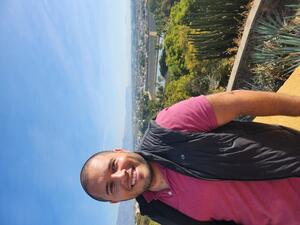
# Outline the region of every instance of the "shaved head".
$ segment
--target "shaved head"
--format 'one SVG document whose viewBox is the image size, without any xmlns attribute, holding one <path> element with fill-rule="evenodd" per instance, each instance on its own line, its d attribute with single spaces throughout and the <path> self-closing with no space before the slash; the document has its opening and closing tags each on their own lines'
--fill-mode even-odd
<svg viewBox="0 0 300 225">
<path fill-rule="evenodd" d="M 109 150 L 111 151 L 104 151 L 98 152 L 89 157 L 88 159 L 83 166 L 81 170 L 80 176 L 80 180 L 82 187 L 87 194 L 92 198 L 99 201 L 108 201 L 106 200 L 96 196 L 94 196 L 89 192 L 88 188 L 90 179 L 89 178 L 89 172 L 88 174 L 89 169 L 92 165 L 93 159 L 94 159 L 102 155 L 108 154 L 109 153 L 113 153 L 113 151 Z"/>
</svg>

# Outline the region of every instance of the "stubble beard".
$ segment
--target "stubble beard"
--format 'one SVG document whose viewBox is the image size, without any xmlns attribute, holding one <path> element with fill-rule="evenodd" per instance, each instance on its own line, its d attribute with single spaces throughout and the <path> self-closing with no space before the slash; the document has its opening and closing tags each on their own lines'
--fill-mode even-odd
<svg viewBox="0 0 300 225">
<path fill-rule="evenodd" d="M 151 185 L 152 181 L 153 174 L 153 170 L 149 163 L 146 161 L 145 161 L 147 168 L 149 172 L 149 176 L 146 178 L 145 179 L 144 187 L 143 188 L 143 192 L 148 191 Z"/>
<path fill-rule="evenodd" d="M 151 185 L 153 176 L 153 170 L 149 163 L 141 156 L 140 156 L 141 158 L 139 159 L 140 163 L 145 165 L 146 166 L 146 170 L 149 172 L 148 176 L 145 177 L 145 181 L 143 187 L 142 193 L 141 194 L 146 191 L 148 191 Z"/>
</svg>

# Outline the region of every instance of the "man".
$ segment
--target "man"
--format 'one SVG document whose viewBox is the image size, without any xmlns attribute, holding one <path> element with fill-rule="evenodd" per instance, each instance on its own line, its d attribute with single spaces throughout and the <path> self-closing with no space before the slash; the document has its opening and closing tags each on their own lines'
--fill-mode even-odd
<svg viewBox="0 0 300 225">
<path fill-rule="evenodd" d="M 300 224 L 300 156 L 300 132 L 285 127 L 268 125 L 250 122 L 230 122 L 240 115 L 260 116 L 275 115 L 300 116 L 300 97 L 290 96 L 267 92 L 241 91 L 234 91 L 205 96 L 194 97 L 176 104 L 161 111 L 157 116 L 155 121 L 151 121 L 139 148 L 137 152 L 130 152 L 120 149 L 98 153 L 89 158 L 83 167 L 81 173 L 81 182 L 84 189 L 92 198 L 103 201 L 117 202 L 134 198 L 138 201 L 142 213 L 163 224 L 169 225 L 176 224 L 226 224 L 263 225 Z"/>
</svg>

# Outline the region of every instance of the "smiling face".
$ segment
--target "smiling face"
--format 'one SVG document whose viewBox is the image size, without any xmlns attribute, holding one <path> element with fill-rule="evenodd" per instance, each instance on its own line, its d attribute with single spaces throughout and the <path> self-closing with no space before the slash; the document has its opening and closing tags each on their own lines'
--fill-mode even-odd
<svg viewBox="0 0 300 225">
<path fill-rule="evenodd" d="M 147 191 L 151 183 L 151 169 L 147 162 L 138 154 L 131 152 L 127 152 L 119 149 L 113 152 L 109 152 L 95 156 L 88 163 L 86 169 L 86 174 L 88 183 L 87 188 L 88 192 L 94 197 L 104 199 L 112 202 L 116 202 L 131 199 L 136 197 L 145 191 Z"/>
</svg>

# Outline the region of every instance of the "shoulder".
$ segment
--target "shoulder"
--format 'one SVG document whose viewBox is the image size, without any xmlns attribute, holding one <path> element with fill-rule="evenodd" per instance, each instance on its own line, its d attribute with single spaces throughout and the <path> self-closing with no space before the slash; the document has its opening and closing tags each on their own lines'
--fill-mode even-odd
<svg viewBox="0 0 300 225">
<path fill-rule="evenodd" d="M 156 120 L 157 124 L 165 128 L 176 130 L 191 132 L 194 131 L 208 131 L 216 128 L 217 124 L 216 117 L 213 109 L 206 96 L 201 96 L 193 97 L 175 104 L 162 110 L 162 111 L 157 114 Z"/>
</svg>

